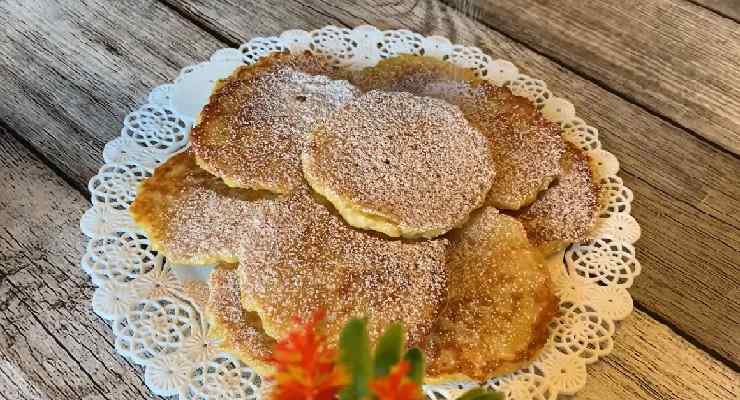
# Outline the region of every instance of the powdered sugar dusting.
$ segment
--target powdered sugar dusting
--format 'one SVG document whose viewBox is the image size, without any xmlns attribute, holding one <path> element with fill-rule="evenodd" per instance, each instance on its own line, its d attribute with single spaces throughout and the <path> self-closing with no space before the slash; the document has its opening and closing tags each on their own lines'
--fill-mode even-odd
<svg viewBox="0 0 740 400">
<path fill-rule="evenodd" d="M 494 375 L 514 370 L 533 356 L 542 346 L 548 338 L 547 326 L 557 307 L 557 300 L 553 294 L 549 276 L 538 254 L 529 243 L 523 226 L 512 217 L 500 214 L 490 206 L 475 214 L 467 225 L 450 236 L 450 244 L 447 255 L 448 283 L 449 292 L 446 306 L 436 324 L 425 350 L 429 362 L 427 372 L 433 376 L 462 373 L 474 379 L 486 379 Z"/>
<path fill-rule="evenodd" d="M 471 211 L 481 204 L 492 182 L 494 169 L 486 139 L 468 124 L 458 108 L 438 99 L 415 96 L 408 93 L 389 93 L 378 91 L 372 91 L 350 102 L 316 129 L 305 153 L 312 167 L 308 173 L 359 208 L 387 218 L 404 228 L 416 230 L 444 232 L 462 223 Z"/>
<path fill-rule="evenodd" d="M 418 344 L 426 335 L 445 297 L 446 279 L 444 268 L 444 241 L 405 242 L 388 240 L 352 229 L 326 205 L 322 204 L 307 193 L 299 193 L 282 203 L 272 202 L 267 211 L 267 222 L 277 234 L 269 242 L 269 247 L 259 249 L 270 256 L 253 257 L 252 251 L 238 255 L 241 261 L 239 271 L 243 299 L 246 307 L 257 311 L 263 319 L 267 332 L 279 338 L 290 328 L 290 316 L 308 317 L 314 310 L 321 308 L 327 310 L 327 332 L 329 337 L 336 339 L 345 321 L 354 316 L 371 316 L 370 325 L 371 336 L 375 339 L 389 322 L 402 321 L 407 329 L 408 340 Z"/>
<path fill-rule="evenodd" d="M 564 151 L 564 144 L 559 126 L 546 120 L 527 99 L 513 95 L 509 89 L 495 86 L 488 82 L 479 81 L 473 83 L 469 95 L 461 97 L 458 103 L 468 120 L 489 139 L 497 171 L 497 175 L 488 196 L 487 203 L 499 208 L 510 209 L 517 209 L 532 202 L 540 191 L 545 189 L 559 173 L 559 161 Z"/>
<path fill-rule="evenodd" d="M 276 55 L 254 66 L 243 67 L 226 80 L 221 88 L 215 92 L 201 114 L 201 123 L 193 129 L 192 138 L 193 148 L 200 165 L 215 175 L 223 177 L 236 186 L 257 189 L 265 189 L 277 192 L 288 192 L 302 185 L 302 176 L 299 160 L 306 136 L 317 122 L 329 116 L 340 106 L 359 94 L 359 90 L 345 80 L 334 80 L 324 75 L 333 75 L 338 72 L 321 58 L 308 55 L 292 56 Z"/>
<path fill-rule="evenodd" d="M 148 231 L 164 231 L 158 238 L 158 247 L 166 256 L 183 260 L 211 257 L 239 263 L 238 271 L 242 302 L 252 311 L 258 311 L 268 334 L 278 336 L 291 327 L 291 318 L 295 315 L 306 318 L 316 309 L 323 308 L 327 311 L 328 328 L 335 338 L 346 320 L 353 316 L 372 316 L 371 329 L 375 338 L 389 322 L 402 321 L 407 328 L 409 340 L 415 344 L 425 337 L 445 297 L 444 240 L 417 242 L 392 241 L 353 229 L 306 189 L 281 197 L 262 197 L 247 190 L 230 188 L 195 165 L 189 152 L 168 159 L 147 182 L 135 202 L 134 209 L 147 209 L 146 204 L 153 202 L 162 207 L 156 210 L 155 220 L 138 218 L 139 223 L 146 221 Z M 239 315 L 224 311 L 223 320 L 231 320 Z"/>
<path fill-rule="evenodd" d="M 266 335 L 262 328 L 260 320 L 255 314 L 244 311 L 241 306 L 240 293 L 237 276 L 232 266 L 223 265 L 216 268 L 212 273 L 209 279 L 210 293 L 206 309 L 209 314 L 209 318 L 227 332 L 223 347 L 249 359 L 266 360 L 271 354 L 276 340 Z"/>
<path fill-rule="evenodd" d="M 557 125 L 546 120 L 528 99 L 513 95 L 508 88 L 498 87 L 488 81 L 476 79 L 469 70 L 430 57 L 400 56 L 381 61 L 377 66 L 362 71 L 351 80 L 364 90 L 377 89 L 388 91 L 407 91 L 416 95 L 437 98 L 460 107 L 469 123 L 484 134 L 489 140 L 496 170 L 496 174 L 486 204 L 505 209 L 518 209 L 532 202 L 540 191 L 545 189 L 559 172 L 558 162 L 565 148 Z"/>
<path fill-rule="evenodd" d="M 569 144 L 561 161 L 561 167 L 562 171 L 557 182 L 551 187 L 519 216 L 527 231 L 529 238 L 537 245 L 552 241 L 566 241 L 570 242 L 585 240 L 595 221 L 597 210 L 598 188 L 594 182 L 587 155 L 573 145 Z"/>
</svg>

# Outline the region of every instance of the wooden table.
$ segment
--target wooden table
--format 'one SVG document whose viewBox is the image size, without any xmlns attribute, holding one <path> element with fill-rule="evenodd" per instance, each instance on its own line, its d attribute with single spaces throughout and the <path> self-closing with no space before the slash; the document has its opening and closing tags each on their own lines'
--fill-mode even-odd
<svg viewBox="0 0 740 400">
<path fill-rule="evenodd" d="M 172 80 L 182 67 L 205 60 L 216 48 L 236 46 L 254 36 L 269 36 L 291 28 L 313 29 L 330 24 L 349 27 L 366 24 L 447 36 L 455 42 L 478 46 L 496 58 L 512 59 L 527 74 L 545 79 L 553 92 L 572 100 L 581 116 L 599 129 L 604 146 L 619 158 L 625 183 L 636 193 L 633 212 L 644 232 L 636 247 L 644 270 L 631 291 L 637 307 L 633 315 L 619 326 L 614 353 L 590 368 L 590 384 L 576 397 L 584 399 L 737 399 L 740 395 L 738 368 L 740 355 L 740 4 L 737 0 L 463 1 L 304 1 L 281 4 L 269 1 L 145 0 L 0 0 L 0 330 L 0 399 L 127 399 L 154 398 L 143 383 L 141 370 L 114 353 L 110 328 L 90 310 L 91 282 L 78 265 L 85 243 L 77 225 L 82 212 L 90 206 L 87 182 L 102 164 L 102 146 L 120 133 L 123 118 L 153 86 Z"/>
</svg>

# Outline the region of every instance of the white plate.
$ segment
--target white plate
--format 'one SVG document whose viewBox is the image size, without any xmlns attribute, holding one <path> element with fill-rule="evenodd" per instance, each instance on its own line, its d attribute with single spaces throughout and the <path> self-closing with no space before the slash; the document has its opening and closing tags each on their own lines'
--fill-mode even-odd
<svg viewBox="0 0 740 400">
<path fill-rule="evenodd" d="M 429 55 L 471 69 L 481 77 L 509 87 L 516 94 L 527 97 L 540 108 L 546 118 L 562 125 L 564 138 L 589 153 L 608 199 L 589 243 L 571 246 L 562 256 L 549 260 L 549 267 L 560 301 L 560 314 L 552 323 L 550 339 L 541 356 L 527 368 L 485 383 L 514 399 L 554 399 L 560 394 L 573 394 L 585 386 L 587 377 L 586 366 L 612 351 L 615 322 L 628 316 L 632 310 L 632 298 L 627 290 L 641 270 L 632 244 L 640 237 L 640 225 L 630 216 L 632 193 L 617 175 L 619 165 L 616 157 L 601 148 L 597 130 L 576 117 L 572 103 L 552 95 L 544 82 L 521 74 L 511 62 L 493 59 L 476 48 L 454 45 L 442 37 L 427 37 L 408 31 L 381 31 L 369 25 L 350 30 L 329 26 L 312 32 L 290 30 L 277 37 L 253 39 L 237 49 L 221 49 L 206 62 L 183 69 L 174 83 L 154 88 L 143 106 L 126 117 L 121 135 L 105 146 L 105 164 L 89 184 L 93 205 L 81 219 L 81 229 L 90 239 L 82 264 L 96 286 L 92 307 L 100 316 L 113 321 L 116 351 L 145 367 L 145 382 L 155 394 L 191 399 L 259 397 L 263 380 L 238 360 L 217 350 L 217 341 L 208 338 L 208 328 L 196 299 L 190 297 L 183 286 L 197 284 L 207 277 L 208 268 L 174 272 L 151 248 L 148 239 L 138 230 L 127 213 L 138 183 L 149 176 L 155 166 L 187 146 L 190 126 L 209 95 L 214 82 L 244 63 L 251 64 L 266 54 L 277 51 L 311 51 L 327 55 L 340 64 L 354 69 L 376 64 L 381 59 L 404 53 Z M 472 382 L 459 382 L 443 385 L 425 385 L 424 390 L 432 399 L 452 399 L 464 389 L 477 385 Z"/>
</svg>

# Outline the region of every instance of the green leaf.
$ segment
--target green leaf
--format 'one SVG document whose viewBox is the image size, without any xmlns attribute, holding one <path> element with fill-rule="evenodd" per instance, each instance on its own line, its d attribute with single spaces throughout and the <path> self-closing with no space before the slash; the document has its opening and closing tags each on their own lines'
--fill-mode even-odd
<svg viewBox="0 0 740 400">
<path fill-rule="evenodd" d="M 503 400 L 504 396 L 501 393 L 497 392 L 486 391 L 480 388 L 476 388 L 469 391 L 462 395 L 458 400 Z"/>
<path fill-rule="evenodd" d="M 370 351 L 370 342 L 366 327 L 367 322 L 363 319 L 353 319 L 346 324 L 340 334 L 339 349 L 339 361 L 350 375 L 350 381 L 340 394 L 340 400 L 358 400 L 367 398 L 370 394 L 369 385 L 371 374 L 372 363 Z"/>
<path fill-rule="evenodd" d="M 420 349 L 416 348 L 411 348 L 405 353 L 404 358 L 412 366 L 408 374 L 409 378 L 413 381 L 419 385 L 423 385 L 424 369 L 424 357 L 423 353 Z"/>
<path fill-rule="evenodd" d="M 402 349 L 404 345 L 404 336 L 403 329 L 401 324 L 391 324 L 378 341 L 375 352 L 374 371 L 374 377 L 381 377 L 387 375 L 393 367 L 400 361 Z"/>
</svg>

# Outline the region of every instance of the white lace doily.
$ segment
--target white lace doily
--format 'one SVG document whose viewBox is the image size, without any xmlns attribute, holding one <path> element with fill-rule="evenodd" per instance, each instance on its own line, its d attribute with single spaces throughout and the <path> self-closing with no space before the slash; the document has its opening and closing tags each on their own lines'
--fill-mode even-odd
<svg viewBox="0 0 740 400">
<path fill-rule="evenodd" d="M 529 367 L 485 384 L 503 392 L 508 399 L 554 399 L 560 394 L 573 394 L 586 385 L 587 366 L 612 351 L 615 322 L 627 317 L 634 306 L 628 290 L 641 269 L 632 244 L 640 237 L 640 227 L 630 214 L 632 193 L 617 175 L 619 167 L 616 157 L 601 148 L 597 130 L 576 117 L 572 103 L 552 95 L 543 81 L 521 74 L 511 62 L 490 57 L 477 48 L 454 45 L 442 37 L 427 37 L 408 31 L 381 31 L 369 25 L 350 30 L 329 26 L 315 31 L 290 30 L 277 37 L 256 38 L 235 49 L 220 49 L 206 62 L 184 68 L 174 82 L 154 88 L 142 106 L 125 118 L 121 135 L 107 144 L 103 153 L 105 164 L 89 183 L 93 206 L 81 217 L 81 229 L 90 239 L 81 264 L 96 286 L 92 302 L 95 313 L 112 322 L 116 352 L 145 367 L 145 382 L 155 394 L 190 399 L 259 399 L 262 379 L 238 359 L 218 351 L 218 341 L 208 337 L 208 324 L 203 320 L 201 308 L 183 289 L 193 279 L 206 279 L 208 268 L 174 269 L 150 247 L 149 240 L 136 226 L 126 210 L 135 197 L 137 184 L 151 175 L 156 166 L 188 145 L 189 131 L 195 117 L 208 98 L 213 82 L 228 75 L 237 65 L 252 63 L 270 52 L 289 50 L 294 53 L 308 50 L 330 56 L 337 64 L 357 68 L 374 65 L 381 59 L 404 53 L 432 56 L 473 70 L 482 78 L 510 87 L 512 91 L 533 101 L 548 119 L 560 123 L 568 140 L 587 152 L 595 163 L 597 178 L 609 196 L 589 243 L 571 246 L 562 256 L 550 259 L 549 266 L 560 302 L 560 313 L 551 325 L 551 335 L 544 351 Z M 472 381 L 441 385 L 427 385 L 423 388 L 430 399 L 453 399 L 463 390 L 475 385 Z M 175 276 L 187 271 L 192 276 Z"/>
</svg>

